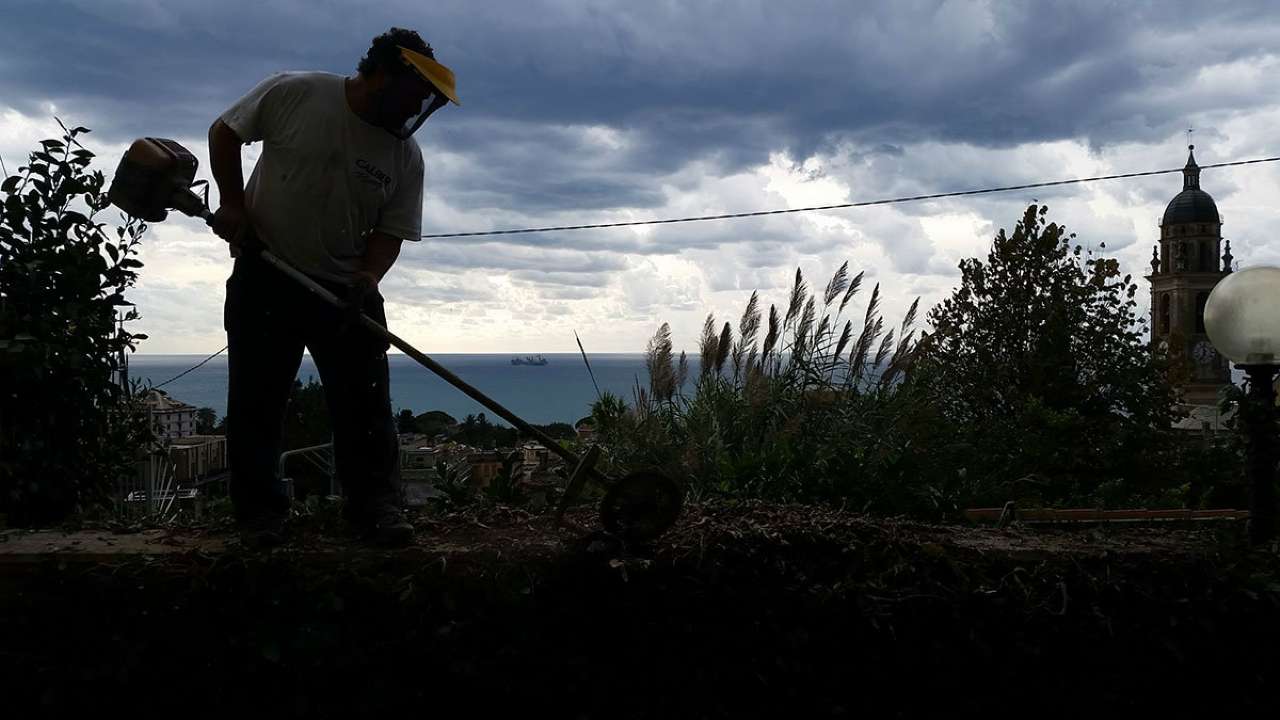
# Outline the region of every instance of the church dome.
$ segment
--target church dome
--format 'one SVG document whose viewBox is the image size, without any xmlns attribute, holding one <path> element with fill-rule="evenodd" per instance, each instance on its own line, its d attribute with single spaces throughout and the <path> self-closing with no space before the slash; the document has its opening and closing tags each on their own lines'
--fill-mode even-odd
<svg viewBox="0 0 1280 720">
<path fill-rule="evenodd" d="M 1183 190 L 1170 201 L 1163 215 L 1162 225 L 1186 223 L 1220 223 L 1220 218 L 1214 199 L 1205 191 L 1195 188 Z"/>
<path fill-rule="evenodd" d="M 1199 187 L 1200 168 L 1195 161 L 1193 153 L 1194 146 L 1191 147 L 1187 163 L 1183 170 L 1184 178 L 1184 189 L 1170 201 L 1164 213 L 1161 225 L 1192 223 L 1220 223 L 1220 216 L 1213 198 Z"/>
</svg>

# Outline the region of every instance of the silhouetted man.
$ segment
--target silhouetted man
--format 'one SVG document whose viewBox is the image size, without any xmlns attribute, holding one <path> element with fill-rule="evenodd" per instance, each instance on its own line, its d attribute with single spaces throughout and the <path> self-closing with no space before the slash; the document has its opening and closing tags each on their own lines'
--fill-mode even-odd
<svg viewBox="0 0 1280 720">
<path fill-rule="evenodd" d="M 228 280 L 224 317 L 229 349 L 228 443 L 232 499 L 245 542 L 259 546 L 280 543 L 289 501 L 275 473 L 286 404 L 305 349 L 309 349 L 323 384 L 332 423 L 336 469 L 346 498 L 347 519 L 357 528 L 387 543 L 407 544 L 414 534 L 400 507 L 399 451 L 388 387 L 387 343 L 265 262 L 253 250 L 263 246 L 385 326 L 386 319 L 378 283 L 396 260 L 402 241 L 420 239 L 424 160 L 412 135 L 431 113 L 456 97 L 453 72 L 435 61 L 433 50 L 413 31 L 394 28 L 376 38 L 352 77 L 322 72 L 282 72 L 264 80 L 214 121 L 209 133 L 211 166 L 222 200 L 212 222 L 215 232 L 230 243 L 235 266 Z M 263 149 L 246 188 L 243 181 L 240 147 L 261 140 Z"/>
</svg>

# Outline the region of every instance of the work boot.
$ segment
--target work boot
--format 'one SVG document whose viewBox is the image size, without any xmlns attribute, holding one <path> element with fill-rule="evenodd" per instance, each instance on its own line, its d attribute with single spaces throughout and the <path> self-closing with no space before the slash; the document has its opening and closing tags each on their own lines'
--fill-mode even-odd
<svg viewBox="0 0 1280 720">
<path fill-rule="evenodd" d="M 247 549 L 258 550 L 270 549 L 284 544 L 287 539 L 286 517 L 282 515 L 264 514 L 241 519 L 237 522 L 237 526 L 241 545 Z"/>
<path fill-rule="evenodd" d="M 396 547 L 403 547 L 412 543 L 414 535 L 414 528 L 400 508 L 391 503 L 383 503 L 374 506 L 370 511 L 351 519 L 351 523 L 361 535 L 381 545 Z"/>
</svg>

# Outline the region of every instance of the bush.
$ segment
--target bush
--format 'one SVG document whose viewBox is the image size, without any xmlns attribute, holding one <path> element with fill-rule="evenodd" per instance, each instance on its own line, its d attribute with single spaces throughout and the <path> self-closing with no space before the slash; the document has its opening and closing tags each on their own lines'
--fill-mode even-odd
<svg viewBox="0 0 1280 720">
<path fill-rule="evenodd" d="M 129 307 L 123 293 L 134 285 L 141 262 L 134 256 L 147 225 L 133 220 L 113 230 L 94 218 L 108 206 L 102 172 L 88 170 L 93 154 L 76 140 L 87 128 L 65 128 L 61 140 L 43 140 L 26 165 L 0 183 L 0 417 L 0 508 L 16 526 L 48 523 L 106 498 L 113 481 L 130 472 L 147 429 L 145 418 L 118 380 L 125 352 L 146 336 L 128 333 L 122 323 L 138 317 L 132 308 L 120 319 L 116 308 Z"/>
<path fill-rule="evenodd" d="M 685 481 L 694 497 L 713 495 L 830 502 L 889 512 L 937 512 L 947 493 L 923 467 L 921 449 L 936 426 L 918 388 L 900 382 L 914 355 L 915 303 L 899 327 L 885 331 L 877 284 L 859 320 L 841 319 L 861 287 L 863 275 L 848 276 L 847 263 L 838 270 L 819 295 L 812 293 L 798 270 L 784 314 L 773 305 L 765 316 L 754 293 L 738 324 L 736 339 L 730 322 L 719 328 L 711 315 L 704 324 L 692 393 L 685 392 L 690 369 L 687 355 L 674 356 L 669 328 L 664 324 L 650 342 L 647 354 L 648 388 L 636 387 L 632 406 L 607 392 L 593 406 L 593 419 L 602 439 L 608 465 L 629 469 L 648 467 Z"/>
</svg>

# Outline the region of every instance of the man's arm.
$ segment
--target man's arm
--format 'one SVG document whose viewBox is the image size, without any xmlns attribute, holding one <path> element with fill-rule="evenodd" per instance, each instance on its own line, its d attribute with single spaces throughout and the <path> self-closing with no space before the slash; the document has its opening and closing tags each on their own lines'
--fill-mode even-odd
<svg viewBox="0 0 1280 720">
<path fill-rule="evenodd" d="M 244 185 L 241 154 L 242 139 L 221 120 L 217 119 L 210 127 L 208 137 L 211 171 L 219 191 L 220 205 L 211 222 L 215 234 L 232 244 L 231 251 L 233 257 L 238 255 L 237 242 L 249 220 L 245 206 Z"/>
<path fill-rule="evenodd" d="M 380 281 L 390 269 L 398 257 L 402 242 L 400 238 L 376 230 L 369 233 L 366 243 L 366 251 L 363 257 L 363 272 L 369 274 L 375 282 Z"/>
<path fill-rule="evenodd" d="M 232 244 L 232 256 L 237 256 L 237 245 L 243 233 L 250 228 L 250 217 L 245 207 L 244 180 L 241 162 L 241 148 L 243 144 L 270 139 L 280 122 L 279 115 L 282 104 L 281 92 L 287 94 L 297 89 L 290 73 L 277 73 L 263 80 L 218 117 L 209 128 L 209 141 L 211 170 L 220 193 L 220 206 L 211 223 L 216 234 Z"/>
<path fill-rule="evenodd" d="M 410 154 L 408 163 L 392 197 L 380 210 L 378 221 L 368 236 L 364 267 L 378 279 L 385 275 L 397 258 L 403 240 L 416 241 L 420 239 L 423 195 L 424 166 L 416 142 L 412 141 L 407 142 Z"/>
<path fill-rule="evenodd" d="M 345 318 L 340 324 L 340 333 L 357 322 L 368 295 L 376 291 L 378 283 L 389 270 L 397 259 L 402 241 L 400 238 L 376 230 L 370 232 L 366 238 L 366 250 L 362 258 L 361 269 L 355 273 L 353 284 L 349 287 L 345 301 Z"/>
<path fill-rule="evenodd" d="M 231 205 L 240 207 L 244 207 L 244 185 L 241 154 L 241 148 L 244 143 L 236 133 L 219 118 L 211 125 L 208 136 L 211 170 L 220 193 L 220 205 L 225 206 Z"/>
</svg>

